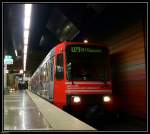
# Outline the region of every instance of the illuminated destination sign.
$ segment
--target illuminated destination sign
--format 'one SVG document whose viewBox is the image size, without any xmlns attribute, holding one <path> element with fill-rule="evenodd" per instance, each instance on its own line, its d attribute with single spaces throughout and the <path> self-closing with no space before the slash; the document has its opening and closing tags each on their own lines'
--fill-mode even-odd
<svg viewBox="0 0 150 134">
<path fill-rule="evenodd" d="M 91 53 L 101 53 L 103 51 L 100 49 L 92 48 L 78 47 L 71 47 L 71 52 L 73 52 L 74 54 L 74 52 L 78 53 L 82 53 L 86 52 Z"/>
</svg>

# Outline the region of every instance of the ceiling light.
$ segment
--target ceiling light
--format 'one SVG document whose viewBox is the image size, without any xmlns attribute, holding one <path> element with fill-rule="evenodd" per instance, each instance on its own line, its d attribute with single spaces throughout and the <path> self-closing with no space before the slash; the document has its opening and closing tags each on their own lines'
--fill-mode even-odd
<svg viewBox="0 0 150 134">
<path fill-rule="evenodd" d="M 27 49 L 28 45 L 27 47 L 29 35 L 30 21 L 31 12 L 32 4 L 25 4 L 25 11 L 24 26 L 24 52 L 23 67 L 24 71 L 26 71 L 26 65 L 27 53 Z"/>
<path fill-rule="evenodd" d="M 24 38 L 24 44 L 27 45 L 28 43 L 28 38 Z"/>
<path fill-rule="evenodd" d="M 30 17 L 31 16 L 31 12 L 32 4 L 25 4 L 25 17 L 28 17 L 26 16 Z"/>
<path fill-rule="evenodd" d="M 25 63 L 27 58 L 27 54 L 25 52 L 24 57 L 24 63 Z"/>
<path fill-rule="evenodd" d="M 28 38 L 29 34 L 29 30 L 25 30 L 24 33 L 24 38 Z"/>
<path fill-rule="evenodd" d="M 24 66 L 24 71 L 26 71 L 26 66 Z"/>
<path fill-rule="evenodd" d="M 24 48 L 24 54 L 28 53 L 27 52 L 27 45 L 25 45 Z"/>
<path fill-rule="evenodd" d="M 24 24 L 24 29 L 29 29 L 30 25 L 30 17 L 25 17 Z"/>
<path fill-rule="evenodd" d="M 17 51 L 16 49 L 15 52 L 16 56 L 18 56 Z"/>
</svg>

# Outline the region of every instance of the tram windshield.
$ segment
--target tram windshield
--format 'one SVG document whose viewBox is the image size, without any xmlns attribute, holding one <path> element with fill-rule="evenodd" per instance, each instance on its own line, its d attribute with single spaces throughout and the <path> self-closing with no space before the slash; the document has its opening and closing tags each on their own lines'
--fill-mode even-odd
<svg viewBox="0 0 150 134">
<path fill-rule="evenodd" d="M 80 44 L 82 45 L 71 45 L 67 46 L 66 51 L 66 57 L 67 63 L 66 70 L 67 80 L 77 80 L 94 81 L 104 81 L 109 80 L 109 66 L 108 53 L 108 49 L 103 47 L 100 47 L 92 45 L 85 45 L 87 46 Z"/>
</svg>

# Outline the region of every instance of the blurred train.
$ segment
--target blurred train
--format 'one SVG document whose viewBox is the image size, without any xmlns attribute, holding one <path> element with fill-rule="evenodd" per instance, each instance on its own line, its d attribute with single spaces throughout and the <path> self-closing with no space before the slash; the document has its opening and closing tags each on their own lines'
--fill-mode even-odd
<svg viewBox="0 0 150 134">
<path fill-rule="evenodd" d="M 97 44 L 92 43 L 70 42 L 63 42 L 54 47 L 47 55 L 32 76 L 30 81 L 31 91 L 46 99 L 63 110 L 70 109 L 73 111 L 80 112 L 88 107 L 97 106 L 108 111 L 114 110 L 113 109 L 112 89 L 111 74 L 110 64 L 109 49 L 104 45 Z"/>
</svg>

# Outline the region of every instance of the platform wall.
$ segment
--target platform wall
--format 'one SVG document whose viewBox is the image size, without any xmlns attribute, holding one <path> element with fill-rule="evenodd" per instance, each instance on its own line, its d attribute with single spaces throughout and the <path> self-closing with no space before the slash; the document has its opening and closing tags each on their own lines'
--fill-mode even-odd
<svg viewBox="0 0 150 134">
<path fill-rule="evenodd" d="M 112 66 L 113 78 L 113 89 L 116 94 L 119 95 L 121 110 L 129 114 L 143 118 L 146 118 L 146 107 L 147 103 L 146 82 L 146 57 L 145 59 L 147 49 L 146 42 L 146 31 L 144 23 L 141 21 L 137 23 L 124 30 L 109 41 L 111 53 Z"/>
</svg>

